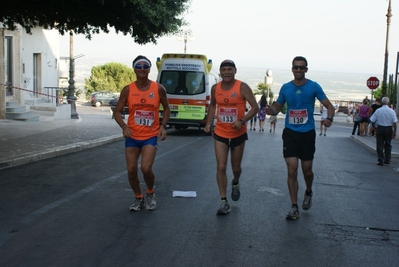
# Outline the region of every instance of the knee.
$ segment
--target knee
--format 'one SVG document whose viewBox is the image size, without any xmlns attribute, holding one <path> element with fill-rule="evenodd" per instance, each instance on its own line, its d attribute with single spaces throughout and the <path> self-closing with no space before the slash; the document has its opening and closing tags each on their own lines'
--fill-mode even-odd
<svg viewBox="0 0 399 267">
<path fill-rule="evenodd" d="M 141 165 L 141 171 L 144 175 L 150 173 L 152 171 L 152 167 L 149 165 Z"/>
<path fill-rule="evenodd" d="M 219 163 L 217 166 L 217 171 L 220 172 L 226 172 L 227 166 L 228 165 Z"/>
<path fill-rule="evenodd" d="M 133 175 L 137 173 L 137 167 L 133 165 L 128 165 L 127 167 L 127 171 L 129 175 Z"/>
<path fill-rule="evenodd" d="M 233 167 L 232 169 L 233 173 L 241 173 L 242 169 L 241 166 L 236 166 L 238 167 Z"/>
<path fill-rule="evenodd" d="M 293 169 L 289 169 L 288 172 L 288 178 L 292 179 L 296 179 L 297 177 L 297 172 L 298 174 L 297 170 Z"/>
<path fill-rule="evenodd" d="M 309 178 L 313 177 L 313 171 L 311 170 L 304 170 L 303 173 L 304 177 Z"/>
</svg>

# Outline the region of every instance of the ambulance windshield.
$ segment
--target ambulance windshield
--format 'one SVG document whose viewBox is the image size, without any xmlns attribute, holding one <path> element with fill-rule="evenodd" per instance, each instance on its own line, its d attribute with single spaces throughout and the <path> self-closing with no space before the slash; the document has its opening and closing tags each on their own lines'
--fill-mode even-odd
<svg viewBox="0 0 399 267">
<path fill-rule="evenodd" d="M 162 71 L 160 79 L 160 83 L 164 86 L 168 94 L 187 95 L 193 95 L 205 93 L 205 76 L 203 72 L 187 71 L 178 71 L 172 70 L 170 71 Z"/>
</svg>

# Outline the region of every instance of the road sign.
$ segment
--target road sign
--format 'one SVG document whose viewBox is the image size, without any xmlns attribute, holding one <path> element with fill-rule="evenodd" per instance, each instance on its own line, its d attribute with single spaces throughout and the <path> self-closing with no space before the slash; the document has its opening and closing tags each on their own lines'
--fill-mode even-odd
<svg viewBox="0 0 399 267">
<path fill-rule="evenodd" d="M 379 79 L 376 77 L 371 77 L 367 80 L 367 84 L 368 88 L 372 90 L 378 88 L 379 84 Z"/>
</svg>

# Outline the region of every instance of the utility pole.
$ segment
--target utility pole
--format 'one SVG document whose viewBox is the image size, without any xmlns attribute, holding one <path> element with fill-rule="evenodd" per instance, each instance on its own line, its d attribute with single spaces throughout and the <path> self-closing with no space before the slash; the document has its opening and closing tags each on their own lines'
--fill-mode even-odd
<svg viewBox="0 0 399 267">
<path fill-rule="evenodd" d="M 386 17 L 387 15 L 387 26 L 386 35 L 385 52 L 384 69 L 382 85 L 382 96 L 386 96 L 387 92 L 387 81 L 388 63 L 388 58 L 389 52 L 388 54 L 389 35 L 389 29 L 392 15 L 391 10 L 391 0 L 389 0 L 388 11 Z"/>
</svg>

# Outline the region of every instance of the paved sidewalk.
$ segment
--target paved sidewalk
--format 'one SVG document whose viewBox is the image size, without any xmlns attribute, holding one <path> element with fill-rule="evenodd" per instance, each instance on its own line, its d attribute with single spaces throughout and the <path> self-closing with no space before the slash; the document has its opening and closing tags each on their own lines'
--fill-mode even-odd
<svg viewBox="0 0 399 267">
<path fill-rule="evenodd" d="M 122 134 L 120 129 L 109 113 L 105 114 L 79 114 L 79 119 L 53 121 L 43 118 L 38 122 L 23 122 L 11 120 L 0 120 L 0 169 L 16 166 L 39 160 L 45 159 L 62 155 L 68 153 L 75 152 L 123 139 Z M 353 140 L 366 147 L 375 153 L 375 139 L 372 137 L 360 137 L 356 135 L 350 136 Z M 399 141 L 395 140 L 393 144 L 392 157 L 399 157 Z M 340 123 L 347 124 L 345 115 L 340 115 L 334 118 L 334 123 Z M 319 121 L 320 116 L 315 115 L 315 120 Z"/>
<path fill-rule="evenodd" d="M 58 156 L 68 153 L 75 152 L 123 139 L 121 129 L 111 117 L 110 113 L 106 113 L 102 115 L 86 114 L 79 114 L 79 119 L 62 120 L 56 121 L 46 119 L 46 116 L 41 116 L 40 122 L 23 122 L 11 120 L 0 120 L 0 169 Z"/>
</svg>

